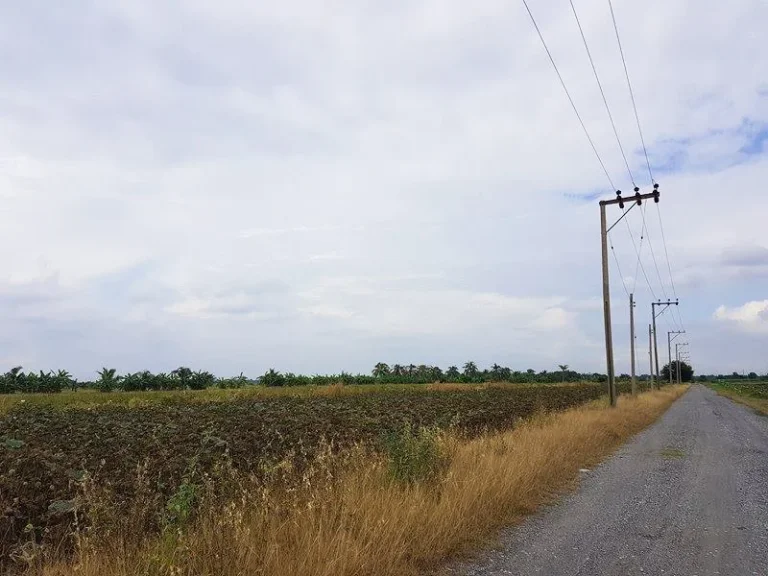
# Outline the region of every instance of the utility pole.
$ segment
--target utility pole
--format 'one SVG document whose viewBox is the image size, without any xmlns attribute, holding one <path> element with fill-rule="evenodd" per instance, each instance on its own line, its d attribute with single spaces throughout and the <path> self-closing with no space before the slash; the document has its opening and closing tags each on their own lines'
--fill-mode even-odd
<svg viewBox="0 0 768 576">
<path fill-rule="evenodd" d="M 671 305 L 678 305 L 678 301 L 668 300 L 664 302 L 660 301 L 651 303 L 652 307 L 653 333 L 653 339 L 656 375 L 657 381 L 660 382 L 660 376 L 657 343 L 656 318 L 662 313 Z M 663 306 L 659 312 L 656 312 L 656 306 Z"/>
<path fill-rule="evenodd" d="M 681 366 L 680 347 L 686 346 L 689 344 L 687 343 L 678 343 L 675 345 L 676 353 L 676 361 L 677 383 L 681 385 Z"/>
<path fill-rule="evenodd" d="M 650 323 L 648 332 L 649 334 L 649 351 L 650 367 L 649 371 L 650 377 L 650 389 L 653 390 L 653 359 L 652 336 L 652 328 Z"/>
<path fill-rule="evenodd" d="M 630 303 L 630 331 L 631 353 L 631 392 L 634 397 L 637 393 L 636 378 L 635 353 L 635 336 L 634 313 L 634 309 L 635 305 L 633 292 L 629 295 Z"/>
<path fill-rule="evenodd" d="M 681 334 L 687 333 L 683 330 L 679 331 L 667 331 L 668 337 L 668 344 L 669 366 L 669 380 L 670 386 L 673 382 L 672 373 L 672 366 L 671 361 L 672 363 L 671 350 L 671 342 Z M 674 337 L 670 336 L 673 334 L 675 335 Z"/>
<path fill-rule="evenodd" d="M 640 205 L 644 199 L 653 198 L 654 202 L 658 203 L 660 194 L 658 190 L 658 184 L 654 184 L 653 192 L 645 194 L 639 194 L 639 188 L 635 187 L 635 196 L 627 200 L 634 203 L 612 226 L 607 227 L 606 214 L 606 206 L 616 204 L 623 210 L 624 206 L 624 200 L 621 196 L 621 191 L 617 190 L 615 199 L 599 201 L 601 222 L 602 266 L 603 296 L 607 371 L 610 402 L 611 407 L 616 406 L 617 394 L 615 381 L 610 302 L 609 273 L 608 262 L 608 234 L 612 228 L 628 214 L 635 205 Z"/>
</svg>

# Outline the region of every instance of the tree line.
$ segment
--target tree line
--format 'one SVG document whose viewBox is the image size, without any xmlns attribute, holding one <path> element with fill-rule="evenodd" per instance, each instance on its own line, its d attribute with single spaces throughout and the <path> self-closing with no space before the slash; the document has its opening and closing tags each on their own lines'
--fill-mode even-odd
<svg viewBox="0 0 768 576">
<path fill-rule="evenodd" d="M 317 386 L 337 384 L 351 385 L 374 384 L 419 384 L 439 382 L 456 383 L 482 383 L 497 382 L 549 384 L 580 381 L 605 382 L 608 376 L 601 373 L 582 373 L 572 370 L 566 364 L 558 365 L 558 370 L 516 370 L 496 364 L 481 370 L 474 361 L 468 361 L 461 367 L 451 366 L 444 370 L 438 366 L 377 363 L 369 374 L 353 374 L 344 372 L 330 375 L 305 375 L 281 372 L 271 369 L 257 378 L 249 378 L 241 374 L 235 377 L 220 378 L 207 371 L 194 371 L 187 367 L 180 367 L 168 373 L 153 373 L 147 370 L 133 373 L 120 374 L 113 368 L 104 368 L 96 372 L 97 378 L 87 381 L 77 381 L 67 370 L 31 372 L 25 372 L 21 366 L 14 367 L 0 377 L 0 394 L 23 393 L 56 393 L 66 390 L 91 389 L 103 392 L 126 391 L 202 390 L 209 388 L 240 388 L 251 385 L 272 386 Z M 683 362 L 683 381 L 693 380 L 693 370 Z M 622 374 L 616 377 L 620 380 L 630 380 L 629 374 Z M 649 375 L 639 375 L 637 380 L 644 381 L 649 380 Z M 662 371 L 665 381 L 668 377 L 668 365 Z"/>
<path fill-rule="evenodd" d="M 78 381 L 67 370 L 30 372 L 24 372 L 20 365 L 0 376 L 0 394 L 25 393 L 57 393 L 65 390 L 92 389 L 103 392 L 122 391 L 141 391 L 198 390 L 209 388 L 240 388 L 256 382 L 247 379 L 243 374 L 230 378 L 218 378 L 206 371 L 194 371 L 186 367 L 180 367 L 172 372 L 154 374 L 147 370 L 134 373 L 118 374 L 115 368 L 107 368 L 97 371 L 98 378 L 90 381 Z"/>
</svg>

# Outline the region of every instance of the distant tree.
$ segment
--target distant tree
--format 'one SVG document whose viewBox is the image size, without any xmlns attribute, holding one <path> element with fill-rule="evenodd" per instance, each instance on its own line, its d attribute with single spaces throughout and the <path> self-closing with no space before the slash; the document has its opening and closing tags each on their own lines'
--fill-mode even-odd
<svg viewBox="0 0 768 576">
<path fill-rule="evenodd" d="M 752 380 L 757 379 L 758 377 L 757 373 L 753 372 L 751 372 L 748 374 L 748 378 Z"/>
<path fill-rule="evenodd" d="M 566 372 L 568 371 L 569 367 L 568 365 L 564 364 L 562 365 L 558 365 L 558 366 L 562 373 L 562 382 L 565 382 L 566 376 Z"/>
<path fill-rule="evenodd" d="M 189 386 L 193 373 L 191 369 L 187 367 L 182 366 L 171 372 L 171 374 L 179 379 L 180 387 L 185 390 Z"/>
<path fill-rule="evenodd" d="M 474 379 L 478 374 L 478 369 L 476 364 L 472 361 L 469 361 L 464 364 L 463 369 L 463 374 L 466 378 L 470 379 Z"/>
<path fill-rule="evenodd" d="M 455 366 L 450 366 L 446 372 L 446 377 L 449 381 L 453 381 L 453 382 L 457 381 L 460 377 L 460 373 L 459 369 Z"/>
<path fill-rule="evenodd" d="M 97 383 L 98 389 L 102 392 L 112 392 L 117 386 L 119 382 L 119 377 L 116 376 L 116 369 L 112 368 L 105 368 L 97 372 L 99 376 L 99 380 Z"/>
<path fill-rule="evenodd" d="M 400 377 L 404 375 L 405 373 L 404 367 L 398 364 L 395 364 L 392 369 L 392 374 L 395 376 Z"/>
<path fill-rule="evenodd" d="M 688 364 L 681 361 L 680 364 L 680 377 L 682 382 L 692 382 L 694 375 L 694 369 Z M 670 364 L 666 364 L 661 371 L 661 378 L 662 382 L 668 382 L 670 377 Z M 672 380 L 676 382 L 677 376 L 677 360 L 671 362 Z"/>
<path fill-rule="evenodd" d="M 68 388 L 72 390 L 72 391 L 76 391 L 77 387 L 77 380 L 73 378 L 69 372 L 65 370 L 58 370 L 56 376 L 55 376 L 58 381 L 61 388 Z"/>
<path fill-rule="evenodd" d="M 377 378 L 381 378 L 389 375 L 391 371 L 387 363 L 380 362 L 377 363 L 372 371 L 372 375 Z"/>
<path fill-rule="evenodd" d="M 216 381 L 214 375 L 206 371 L 196 371 L 189 376 L 188 383 L 190 389 L 195 390 L 202 390 L 214 385 Z"/>
<path fill-rule="evenodd" d="M 423 364 L 417 367 L 416 372 L 417 380 L 422 383 L 431 380 L 431 367 Z"/>
<path fill-rule="evenodd" d="M 283 386 L 285 383 L 285 379 L 283 375 L 279 372 L 273 369 L 269 369 L 260 379 L 260 384 L 270 387 Z"/>
<path fill-rule="evenodd" d="M 2 382 L 0 382 L 0 393 L 12 393 L 20 391 L 22 380 L 23 382 L 23 374 L 21 365 L 14 367 L 2 377 Z"/>
</svg>

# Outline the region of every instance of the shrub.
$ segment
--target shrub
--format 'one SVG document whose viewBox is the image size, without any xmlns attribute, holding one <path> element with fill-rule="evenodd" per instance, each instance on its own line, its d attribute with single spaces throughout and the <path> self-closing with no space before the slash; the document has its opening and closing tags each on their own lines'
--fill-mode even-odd
<svg viewBox="0 0 768 576">
<path fill-rule="evenodd" d="M 386 453 L 389 459 L 389 472 L 392 479 L 399 483 L 410 484 L 423 481 L 432 481 L 438 478 L 447 467 L 449 459 L 440 441 L 438 429 L 421 427 L 415 429 L 410 425 L 405 425 L 400 431 L 386 437 L 385 446 Z"/>
</svg>

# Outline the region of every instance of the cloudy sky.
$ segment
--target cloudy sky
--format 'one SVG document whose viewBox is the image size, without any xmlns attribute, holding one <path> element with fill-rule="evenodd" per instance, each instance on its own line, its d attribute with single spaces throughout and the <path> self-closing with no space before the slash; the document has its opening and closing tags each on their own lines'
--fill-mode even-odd
<svg viewBox="0 0 768 576">
<path fill-rule="evenodd" d="M 521 1 L 437 0 L 340 1 L 126 0 L 0 1 L 0 367 L 65 368 L 86 379 L 98 368 L 169 370 L 183 364 L 224 374 L 258 374 L 270 367 L 299 372 L 368 371 L 376 361 L 440 365 L 499 362 L 517 369 L 555 369 L 560 362 L 583 371 L 604 371 L 598 199 L 614 195 L 573 113 Z M 660 347 L 666 357 L 666 331 L 683 326 L 697 372 L 768 371 L 768 4 L 763 0 L 613 0 L 654 176 L 661 186 L 661 203 L 634 210 L 612 232 L 611 274 L 617 371 L 629 372 L 628 290 L 636 292 L 639 368 L 647 373 L 647 329 L 652 298 L 679 297 L 681 306 L 659 318 Z M 567 0 L 528 0 L 615 186 L 632 188 Z M 574 0 L 636 183 L 647 192 L 650 182 L 606 0 Z M 673 288 L 659 222 L 666 236 Z"/>
</svg>

